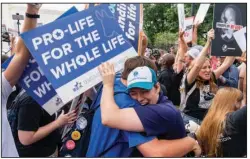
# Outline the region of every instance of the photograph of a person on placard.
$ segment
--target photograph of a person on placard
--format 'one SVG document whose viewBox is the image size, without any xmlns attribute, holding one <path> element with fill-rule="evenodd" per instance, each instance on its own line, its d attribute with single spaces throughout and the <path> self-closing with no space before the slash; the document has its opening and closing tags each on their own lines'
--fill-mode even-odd
<svg viewBox="0 0 250 159">
<path fill-rule="evenodd" d="M 227 5 L 221 15 L 221 22 L 226 24 L 229 25 L 233 24 L 234 25 L 242 25 L 241 13 L 237 6 L 233 5 Z M 222 29 L 221 30 L 221 37 L 224 41 L 229 42 L 233 41 L 234 39 L 233 34 L 235 30 L 233 29 L 228 28 L 224 28 Z"/>
</svg>

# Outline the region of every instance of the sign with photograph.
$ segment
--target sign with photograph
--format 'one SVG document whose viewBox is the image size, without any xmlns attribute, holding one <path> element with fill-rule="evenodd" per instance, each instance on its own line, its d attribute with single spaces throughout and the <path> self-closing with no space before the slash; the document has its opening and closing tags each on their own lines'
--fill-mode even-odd
<svg viewBox="0 0 250 159">
<path fill-rule="evenodd" d="M 246 26 L 246 8 L 247 8 L 246 4 L 240 3 L 232 3 L 228 4 L 224 3 L 217 3 L 219 4 L 215 4 L 214 14 L 214 18 L 213 27 L 215 31 L 215 38 L 212 42 L 212 55 L 217 56 L 241 56 L 242 52 L 242 51 L 238 45 L 233 35 L 236 31 L 240 30 L 244 27 Z"/>
</svg>

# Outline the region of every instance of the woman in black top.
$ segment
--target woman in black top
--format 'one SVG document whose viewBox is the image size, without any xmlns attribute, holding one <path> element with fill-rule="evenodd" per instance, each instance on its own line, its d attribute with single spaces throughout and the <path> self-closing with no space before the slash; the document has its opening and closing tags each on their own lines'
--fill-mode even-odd
<svg viewBox="0 0 250 159">
<path fill-rule="evenodd" d="M 247 143 L 247 113 L 246 106 L 240 109 L 243 96 L 240 90 L 234 88 L 228 87 L 223 88 L 219 89 L 213 100 L 212 104 L 197 133 L 197 138 L 205 156 L 210 157 L 241 157 L 245 156 L 247 151 L 246 147 Z"/>
<path fill-rule="evenodd" d="M 217 70 L 212 71 L 211 68 L 210 60 L 211 59 L 207 58 L 208 53 L 208 50 L 211 44 L 212 39 L 214 39 L 214 31 L 212 28 L 208 33 L 208 37 L 207 42 L 200 54 L 194 61 L 192 61 L 191 65 L 187 74 L 185 75 L 184 76 L 182 85 L 180 89 L 181 94 L 186 94 L 186 95 L 190 92 L 191 92 L 189 97 L 187 98 L 182 98 L 181 101 L 180 107 L 183 112 L 188 115 L 203 121 L 204 116 L 205 116 L 207 111 L 210 106 L 215 93 L 216 93 L 217 89 L 217 87 L 215 83 L 218 78 L 229 68 L 232 64 L 235 58 L 236 57 L 227 57 L 221 66 L 216 69 Z M 189 90 L 193 90 L 192 92 Z"/>
</svg>

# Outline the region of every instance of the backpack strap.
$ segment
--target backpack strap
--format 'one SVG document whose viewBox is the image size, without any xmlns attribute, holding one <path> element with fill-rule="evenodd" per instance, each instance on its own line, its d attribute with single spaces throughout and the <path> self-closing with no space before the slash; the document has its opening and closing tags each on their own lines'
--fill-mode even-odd
<svg viewBox="0 0 250 159">
<path fill-rule="evenodd" d="M 27 92 L 23 89 L 22 89 L 19 94 L 18 94 L 14 100 L 14 102 L 13 100 L 9 109 L 13 109 L 17 107 L 19 106 L 15 104 L 18 102 L 18 101 L 21 95 L 23 95 L 23 93 Z"/>
<path fill-rule="evenodd" d="M 186 104 L 189 97 L 194 91 L 196 88 L 196 81 L 192 88 L 188 91 L 186 95 L 183 103 L 180 108 L 181 112 L 182 110 L 183 112 L 186 107 Z"/>
</svg>

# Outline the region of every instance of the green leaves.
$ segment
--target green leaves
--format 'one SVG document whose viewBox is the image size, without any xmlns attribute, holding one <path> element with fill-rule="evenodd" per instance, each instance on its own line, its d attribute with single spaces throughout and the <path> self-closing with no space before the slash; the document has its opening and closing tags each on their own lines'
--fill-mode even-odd
<svg viewBox="0 0 250 159">
<path fill-rule="evenodd" d="M 155 39 L 154 47 L 155 46 L 156 48 L 165 49 L 163 50 L 168 50 L 168 48 L 172 46 L 177 42 L 178 38 L 178 33 L 162 32 L 156 34 L 154 39 Z"/>
<path fill-rule="evenodd" d="M 176 42 L 178 37 L 178 17 L 176 4 L 168 3 L 162 4 L 160 3 L 152 4 L 146 3 L 148 4 L 143 4 L 144 10 L 144 30 L 149 39 L 150 43 L 150 45 L 154 47 L 158 47 L 164 49 L 169 45 L 173 46 Z M 211 4 L 206 17 L 203 23 L 199 26 L 198 31 L 198 44 L 204 44 L 206 40 L 202 35 L 207 32 L 212 28 L 213 16 L 213 9 L 214 5 Z M 187 3 L 189 4 L 185 4 L 185 11 L 186 17 L 190 17 L 191 15 L 191 9 L 192 3 Z M 195 4 L 194 10 L 194 14 L 196 14 L 199 7 L 199 4 Z"/>
</svg>

